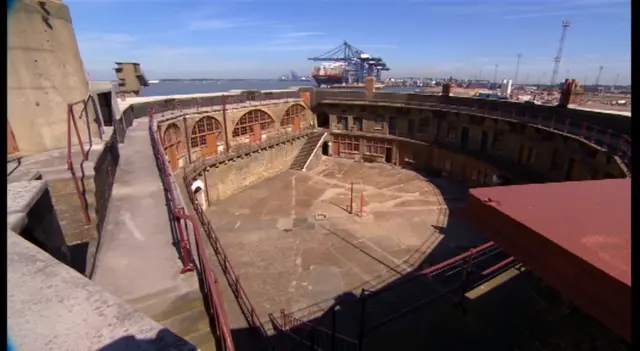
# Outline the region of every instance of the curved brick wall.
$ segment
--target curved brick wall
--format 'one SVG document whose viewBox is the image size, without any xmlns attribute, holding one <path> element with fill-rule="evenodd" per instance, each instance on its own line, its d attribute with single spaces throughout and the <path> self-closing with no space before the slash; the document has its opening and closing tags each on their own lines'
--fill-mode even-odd
<svg viewBox="0 0 640 351">
<path fill-rule="evenodd" d="M 625 163 L 630 162 L 630 117 L 579 110 L 492 100 L 381 92 L 367 100 L 362 91 L 342 91 L 302 88 L 301 91 L 253 92 L 230 93 L 224 99 L 220 96 L 176 100 L 168 99 L 158 102 L 135 104 L 124 111 L 125 120 L 145 116 L 149 106 L 166 109 L 167 116 L 159 122 L 160 135 L 166 138 L 168 129 L 173 129 L 180 141 L 166 143 L 166 149 L 171 159 L 171 146 L 176 149 L 177 168 L 188 164 L 190 155 L 193 165 L 187 169 L 195 175 L 226 158 L 220 157 L 225 148 L 224 135 L 228 136 L 230 148 L 240 149 L 280 133 L 291 132 L 291 126 L 283 128 L 280 124 L 287 110 L 295 105 L 310 105 L 301 118 L 301 128 L 314 126 L 317 114 L 329 117 L 333 155 L 375 161 L 389 161 L 399 166 L 443 172 L 472 185 L 486 184 L 493 174 L 502 174 L 517 183 L 545 181 L 577 180 L 625 177 L 629 174 Z M 242 116 L 253 110 L 265 111 L 273 120 L 274 128 L 261 132 L 260 138 L 251 140 L 244 137 L 233 137 L 232 130 Z M 204 117 L 212 117 L 220 131 L 216 140 L 216 147 L 204 156 L 201 147 L 191 147 L 191 138 L 197 131 L 196 123 Z M 392 149 L 391 156 L 367 153 L 373 142 Z M 340 147 L 340 142 L 354 144 L 356 138 L 359 151 L 353 152 Z M 356 130 L 356 120 L 362 117 L 362 130 Z M 338 117 L 346 117 L 346 130 L 338 121 Z M 225 117 L 222 112 L 223 104 L 226 110 Z"/>
</svg>

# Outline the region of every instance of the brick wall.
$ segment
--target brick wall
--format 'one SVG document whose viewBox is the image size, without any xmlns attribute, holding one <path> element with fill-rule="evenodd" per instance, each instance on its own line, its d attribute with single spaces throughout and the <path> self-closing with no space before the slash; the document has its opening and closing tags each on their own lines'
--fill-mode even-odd
<svg viewBox="0 0 640 351">
<path fill-rule="evenodd" d="M 576 137 L 548 129 L 524 124 L 509 120 L 478 115 L 451 112 L 434 109 L 388 106 L 349 104 L 321 104 L 315 107 L 329 114 L 332 129 L 333 153 L 341 157 L 399 164 L 415 158 L 435 157 L 431 151 L 423 150 L 421 145 L 430 145 L 434 148 L 448 150 L 448 163 L 474 164 L 474 158 L 517 179 L 521 178 L 520 174 L 529 177 L 529 181 L 551 181 L 596 179 L 626 177 L 626 169 L 612 153 Z M 391 148 L 391 155 L 380 154 L 370 155 L 367 145 L 372 143 L 385 144 Z M 339 148 L 340 138 L 348 138 L 359 145 L 359 150 L 355 152 Z M 478 172 L 467 170 L 469 176 Z M 412 145 L 411 140 L 419 142 Z M 480 173 L 484 169 L 475 169 Z M 454 154 L 467 155 L 458 157 Z"/>
<path fill-rule="evenodd" d="M 275 175 L 287 169 L 304 143 L 305 138 L 301 138 L 291 141 L 285 142 L 270 148 L 251 153 L 214 166 L 205 172 L 207 179 L 207 183 L 210 201 L 220 200 L 226 197 L 260 181 Z"/>
</svg>

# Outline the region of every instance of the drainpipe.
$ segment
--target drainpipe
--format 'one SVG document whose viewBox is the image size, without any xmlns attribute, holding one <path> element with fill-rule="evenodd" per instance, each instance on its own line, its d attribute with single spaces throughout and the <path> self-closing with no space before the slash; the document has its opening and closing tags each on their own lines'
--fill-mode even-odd
<svg viewBox="0 0 640 351">
<path fill-rule="evenodd" d="M 224 126 L 223 128 L 225 139 L 225 152 L 228 153 L 230 152 L 229 140 L 228 133 L 227 114 L 226 103 L 226 96 L 222 94 L 221 100 L 222 98 L 222 110 L 223 122 Z"/>
<path fill-rule="evenodd" d="M 189 132 L 187 128 L 187 118 L 186 115 L 183 119 L 184 131 L 187 154 L 188 165 L 192 163 L 191 147 L 190 144 Z"/>
</svg>

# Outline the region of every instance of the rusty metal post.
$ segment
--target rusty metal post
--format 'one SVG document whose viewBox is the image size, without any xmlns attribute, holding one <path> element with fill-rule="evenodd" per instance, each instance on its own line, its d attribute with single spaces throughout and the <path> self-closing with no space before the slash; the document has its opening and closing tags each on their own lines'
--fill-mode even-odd
<svg viewBox="0 0 640 351">
<path fill-rule="evenodd" d="M 458 301 L 457 301 L 460 307 L 463 318 L 466 314 L 466 309 L 464 303 L 464 299 L 468 283 L 469 275 L 473 263 L 473 259 L 475 254 L 475 249 L 471 249 L 471 255 L 467 259 L 467 265 L 463 273 L 463 282 L 462 280 L 460 295 Z"/>
<path fill-rule="evenodd" d="M 225 139 L 225 152 L 228 153 L 230 152 L 230 146 L 228 132 L 227 114 L 226 101 L 226 95 L 222 95 L 221 98 L 222 106 L 223 128 Z"/>
<path fill-rule="evenodd" d="M 336 350 L 335 346 L 336 342 L 336 326 L 337 328 L 336 319 L 336 307 L 335 305 L 332 309 L 331 314 L 332 323 L 331 332 L 331 346 L 330 350 Z"/>
<path fill-rule="evenodd" d="M 187 127 L 187 118 L 185 115 L 183 118 L 184 134 L 186 146 L 188 164 L 191 164 L 192 162 L 191 147 L 189 134 L 190 134 Z"/>
<path fill-rule="evenodd" d="M 204 188 L 205 194 L 205 199 L 207 207 L 207 209 L 210 205 L 209 193 L 208 188 L 207 174 L 207 170 L 206 167 L 203 171 L 203 175 L 205 190 Z"/>
<path fill-rule="evenodd" d="M 349 214 L 353 214 L 353 192 L 354 184 L 355 183 L 351 182 L 350 197 Z"/>
</svg>

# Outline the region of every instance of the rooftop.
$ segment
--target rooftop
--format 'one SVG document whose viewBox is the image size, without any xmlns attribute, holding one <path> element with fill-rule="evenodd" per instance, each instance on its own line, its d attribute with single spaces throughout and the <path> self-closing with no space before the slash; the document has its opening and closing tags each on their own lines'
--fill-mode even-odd
<svg viewBox="0 0 640 351">
<path fill-rule="evenodd" d="M 504 214 L 521 223 L 594 266 L 627 285 L 631 284 L 630 272 L 631 244 L 631 179 L 617 179 L 524 185 L 472 189 L 469 193 L 480 199 L 491 199 L 492 203 Z"/>
</svg>

